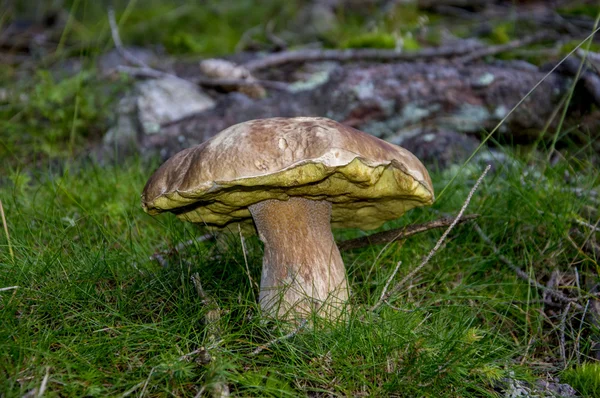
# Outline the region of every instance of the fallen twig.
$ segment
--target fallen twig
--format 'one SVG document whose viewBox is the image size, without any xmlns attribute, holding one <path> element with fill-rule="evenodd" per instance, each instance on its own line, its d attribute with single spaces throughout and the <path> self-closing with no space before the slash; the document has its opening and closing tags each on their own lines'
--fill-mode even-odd
<svg viewBox="0 0 600 398">
<path fill-rule="evenodd" d="M 548 32 L 540 32 L 540 33 L 520 39 L 515 40 L 505 44 L 493 46 L 485 46 L 481 44 L 476 44 L 430 48 L 426 48 L 422 50 L 413 52 L 403 52 L 396 50 L 372 49 L 326 50 L 302 50 L 281 52 L 248 62 L 243 65 L 251 71 L 255 71 L 289 63 L 311 62 L 318 61 L 356 61 L 360 60 L 375 61 L 422 61 L 434 58 L 450 58 L 457 57 L 458 63 L 467 63 L 479 58 L 508 51 L 534 43 L 553 38 Z"/>
<path fill-rule="evenodd" d="M 208 364 L 212 361 L 212 357 L 208 351 L 205 347 L 201 347 L 187 354 L 180 356 L 179 361 L 188 361 L 195 356 L 195 362 L 199 364 L 204 365 Z"/>
<path fill-rule="evenodd" d="M 337 244 L 340 251 L 345 251 L 365 247 L 371 245 L 385 244 L 400 240 L 433 229 L 446 227 L 452 224 L 456 219 L 448 216 L 437 220 L 430 221 L 422 224 L 410 225 L 403 227 L 373 234 L 367 236 L 343 241 Z M 476 214 L 470 214 L 462 217 L 458 222 L 458 225 L 475 219 L 480 216 Z"/>
<path fill-rule="evenodd" d="M 594 225 L 578 219 L 577 218 L 573 218 L 573 221 L 578 224 L 586 227 L 590 229 L 595 232 L 600 232 L 600 227 L 598 227 L 598 223 L 595 225 Z"/>
<path fill-rule="evenodd" d="M 427 48 L 419 51 L 411 52 L 404 52 L 396 50 L 374 49 L 323 50 L 303 49 L 305 50 L 288 51 L 271 54 L 259 59 L 248 62 L 242 65 L 252 71 L 266 69 L 283 64 L 322 61 L 355 61 L 359 60 L 378 61 L 407 61 L 426 60 L 434 58 L 444 58 L 455 57 L 469 53 L 484 46 L 481 44 L 471 44 L 469 45 L 440 47 L 432 48 Z"/>
<path fill-rule="evenodd" d="M 413 270 L 400 281 L 373 306 L 370 309 L 371 313 L 376 310 L 393 295 L 401 289 L 407 281 L 414 277 L 429 261 L 439 249 L 452 229 L 456 226 L 464 213 L 474 194 L 488 172 L 492 168 L 489 164 L 478 179 L 468 195 L 462 207 L 456 217 L 440 238 L 434 247 L 423 260 L 420 265 Z"/>
<path fill-rule="evenodd" d="M 518 267 L 509 259 L 500 253 L 500 251 L 487 235 L 486 235 L 476 222 L 474 228 L 484 242 L 488 245 L 501 261 L 511 268 L 518 276 L 528 282 L 532 286 L 546 292 L 555 299 L 564 303 L 570 303 L 578 309 L 580 310 L 583 308 L 580 304 L 576 303 L 577 299 L 570 298 L 555 290 L 556 289 L 551 289 L 541 284 L 535 280 L 529 277 L 529 275 Z"/>
<path fill-rule="evenodd" d="M 260 346 L 255 349 L 250 355 L 254 356 L 273 345 L 290 338 L 294 336 L 301 330 L 305 327 L 307 323 L 307 319 L 304 319 L 298 326 L 298 327 L 289 333 L 285 335 L 278 338 L 272 340 L 267 343 Z"/>
<path fill-rule="evenodd" d="M 9 286 L 11 287 L 0 288 L 0 292 L 12 290 L 19 288 L 19 286 Z"/>
</svg>

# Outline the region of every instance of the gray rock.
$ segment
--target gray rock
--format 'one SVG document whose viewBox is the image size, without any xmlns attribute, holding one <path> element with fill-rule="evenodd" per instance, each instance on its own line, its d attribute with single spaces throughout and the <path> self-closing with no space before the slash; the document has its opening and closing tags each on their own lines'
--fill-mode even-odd
<svg viewBox="0 0 600 398">
<path fill-rule="evenodd" d="M 474 137 L 453 131 L 447 130 L 442 130 L 423 134 L 418 134 L 403 140 L 399 144 L 413 153 L 429 167 L 442 169 L 452 164 L 461 164 L 475 151 L 480 142 Z"/>
<path fill-rule="evenodd" d="M 503 390 L 504 397 L 509 398 L 553 398 L 574 397 L 578 396 L 577 392 L 569 385 L 552 380 L 538 380 L 533 384 L 526 381 L 516 379 L 513 372 L 510 372 L 510 376 L 502 380 L 500 389 Z"/>
<path fill-rule="evenodd" d="M 137 99 L 137 103 L 138 119 L 145 134 L 154 134 L 159 133 L 161 124 L 177 120 L 190 115 L 214 107 L 214 102 L 209 96 L 204 93 L 195 85 L 182 79 L 172 78 L 164 78 L 166 79 L 148 80 L 137 85 L 138 94 Z"/>
<path fill-rule="evenodd" d="M 214 101 L 197 86 L 184 80 L 175 78 L 166 78 L 162 79 L 149 80 L 138 83 L 131 92 L 119 102 L 116 123 L 107 133 L 104 138 L 104 143 L 106 147 L 128 148 L 132 145 L 136 145 L 138 141 L 145 136 L 150 135 L 160 134 L 162 125 L 211 108 L 215 105 Z"/>
</svg>

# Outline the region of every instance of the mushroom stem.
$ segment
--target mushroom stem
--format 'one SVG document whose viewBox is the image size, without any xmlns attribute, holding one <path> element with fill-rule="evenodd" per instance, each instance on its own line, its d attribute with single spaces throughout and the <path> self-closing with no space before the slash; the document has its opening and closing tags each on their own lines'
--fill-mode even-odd
<svg viewBox="0 0 600 398">
<path fill-rule="evenodd" d="M 264 247 L 263 265 L 259 301 L 264 312 L 280 319 L 302 317 L 315 313 L 330 319 L 336 319 L 340 314 L 342 306 L 349 296 L 344 264 L 331 232 L 331 203 L 293 197 L 286 201 L 274 200 L 262 201 L 249 207 Z"/>
</svg>

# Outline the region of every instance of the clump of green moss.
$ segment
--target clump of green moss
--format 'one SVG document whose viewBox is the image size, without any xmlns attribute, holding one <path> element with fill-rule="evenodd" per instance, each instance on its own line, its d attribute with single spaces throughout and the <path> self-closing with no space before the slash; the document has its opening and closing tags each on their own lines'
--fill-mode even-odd
<svg viewBox="0 0 600 398">
<path fill-rule="evenodd" d="M 499 44 L 503 44 L 507 43 L 511 40 L 510 31 L 515 28 L 509 23 L 504 23 L 498 25 L 494 27 L 491 33 L 490 38 L 494 43 Z"/>
</svg>

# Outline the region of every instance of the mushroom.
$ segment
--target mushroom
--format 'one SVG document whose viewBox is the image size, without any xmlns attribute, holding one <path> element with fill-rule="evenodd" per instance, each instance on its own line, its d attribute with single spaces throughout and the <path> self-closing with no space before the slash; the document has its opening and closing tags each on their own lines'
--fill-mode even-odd
<svg viewBox="0 0 600 398">
<path fill-rule="evenodd" d="M 222 228 L 238 223 L 251 227 L 253 223 L 264 246 L 259 302 L 264 313 L 284 320 L 316 314 L 331 319 L 338 317 L 349 293 L 344 264 L 331 232 L 331 227 L 373 229 L 417 206 L 428 205 L 433 202 L 433 187 L 427 171 L 421 162 L 407 150 L 326 118 L 298 117 L 252 120 L 232 126 L 200 145 L 183 150 L 166 161 L 150 178 L 142 193 L 142 206 L 151 215 L 166 211 L 174 212 L 180 219 L 213 227 Z"/>
</svg>

